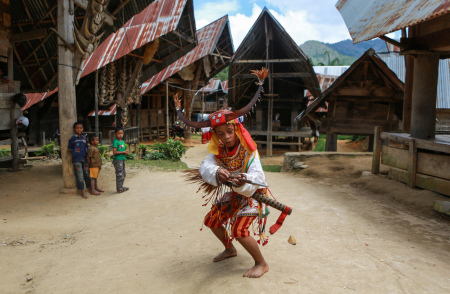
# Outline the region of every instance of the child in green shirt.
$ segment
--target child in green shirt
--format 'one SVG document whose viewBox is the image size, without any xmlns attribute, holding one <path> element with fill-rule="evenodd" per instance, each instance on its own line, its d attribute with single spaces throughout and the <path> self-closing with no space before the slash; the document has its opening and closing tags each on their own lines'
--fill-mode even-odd
<svg viewBox="0 0 450 294">
<path fill-rule="evenodd" d="M 116 138 L 113 143 L 113 153 L 114 155 L 113 164 L 115 168 L 116 176 L 116 183 L 117 193 L 121 193 L 129 190 L 129 188 L 123 186 L 126 175 L 125 166 L 126 155 L 128 155 L 130 151 L 126 150 L 125 143 L 123 140 L 124 132 L 122 127 L 117 127 L 115 130 L 115 134 Z"/>
</svg>

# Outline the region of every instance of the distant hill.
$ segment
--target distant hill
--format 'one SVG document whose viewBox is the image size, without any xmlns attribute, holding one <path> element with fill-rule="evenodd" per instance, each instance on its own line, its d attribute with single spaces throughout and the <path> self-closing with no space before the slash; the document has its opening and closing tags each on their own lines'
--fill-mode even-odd
<svg viewBox="0 0 450 294">
<path fill-rule="evenodd" d="M 387 49 L 384 41 L 378 39 L 355 44 L 354 45 L 350 39 L 334 43 L 323 43 L 319 41 L 308 41 L 301 45 L 300 47 L 310 59 L 314 65 L 350 65 L 366 51 L 370 48 L 372 48 L 377 52 L 386 52 Z"/>
</svg>

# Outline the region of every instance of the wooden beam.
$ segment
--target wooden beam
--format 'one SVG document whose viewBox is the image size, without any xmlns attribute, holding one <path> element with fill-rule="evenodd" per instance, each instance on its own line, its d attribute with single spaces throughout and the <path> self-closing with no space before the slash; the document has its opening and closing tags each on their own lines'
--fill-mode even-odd
<svg viewBox="0 0 450 294">
<path fill-rule="evenodd" d="M 313 75 L 309 73 L 274 73 L 273 72 L 272 77 L 277 78 L 295 78 L 310 77 Z M 258 78 L 254 75 L 252 74 L 239 74 L 233 77 L 241 79 L 254 79 Z"/>
<path fill-rule="evenodd" d="M 259 59 L 257 60 L 237 60 L 233 62 L 236 63 L 288 63 L 297 62 L 302 63 L 306 61 L 303 59 Z"/>
<path fill-rule="evenodd" d="M 382 36 L 378 37 L 382 40 L 383 40 L 393 45 L 405 50 L 407 49 L 407 46 L 406 45 L 401 43 L 386 36 Z"/>
<path fill-rule="evenodd" d="M 392 97 L 396 95 L 397 91 L 391 88 L 376 88 L 372 90 L 366 89 L 368 88 L 346 87 L 348 88 L 340 88 L 335 92 L 339 96 L 369 96 L 374 97 L 372 96 L 381 97 Z"/>
<path fill-rule="evenodd" d="M 20 33 L 15 34 L 11 35 L 11 42 L 15 43 L 32 40 L 36 39 L 40 39 L 45 37 L 49 34 L 48 33 L 47 29 L 40 29 L 36 30 Z"/>
<path fill-rule="evenodd" d="M 130 0 L 123 0 L 125 1 L 121 1 L 121 3 L 112 13 L 112 15 L 116 15 L 124 6 L 130 2 Z"/>
<path fill-rule="evenodd" d="M 175 30 L 171 32 L 173 33 L 179 37 L 191 43 L 193 43 L 196 41 L 190 37 L 185 35 L 181 33 L 176 30 Z"/>
<path fill-rule="evenodd" d="M 107 12 L 106 12 L 105 16 L 106 14 L 105 22 L 109 25 L 114 25 L 114 20 L 116 20 L 116 17 Z M 89 0 L 74 0 L 74 3 L 85 10 L 87 9 L 88 4 Z"/>
<path fill-rule="evenodd" d="M 34 49 L 26 58 L 22 60 L 22 64 L 23 63 L 27 60 L 32 56 L 33 56 L 36 51 L 50 38 L 53 33 L 54 32 L 50 32 L 44 39 L 45 40 L 42 40 L 40 44 L 34 48 Z"/>
</svg>

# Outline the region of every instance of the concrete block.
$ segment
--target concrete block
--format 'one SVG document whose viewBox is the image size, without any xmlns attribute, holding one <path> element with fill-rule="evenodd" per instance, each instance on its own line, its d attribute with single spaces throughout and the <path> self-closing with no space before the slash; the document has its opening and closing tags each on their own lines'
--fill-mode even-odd
<svg viewBox="0 0 450 294">
<path fill-rule="evenodd" d="M 450 202 L 448 201 L 434 201 L 433 208 L 435 211 L 446 214 L 450 216 Z"/>
</svg>

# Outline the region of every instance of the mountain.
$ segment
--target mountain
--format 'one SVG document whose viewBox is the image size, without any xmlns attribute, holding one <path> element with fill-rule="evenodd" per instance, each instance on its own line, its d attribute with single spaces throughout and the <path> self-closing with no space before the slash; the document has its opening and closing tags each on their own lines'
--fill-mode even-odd
<svg viewBox="0 0 450 294">
<path fill-rule="evenodd" d="M 300 47 L 310 59 L 313 65 L 350 65 L 366 51 L 370 48 L 372 48 L 377 52 L 386 52 L 387 49 L 384 41 L 378 39 L 355 44 L 354 45 L 350 39 L 334 43 L 325 43 L 318 41 L 308 41 L 301 45 Z"/>
<path fill-rule="evenodd" d="M 329 43 L 324 43 L 329 47 L 335 50 L 341 54 L 350 56 L 358 58 L 365 52 L 372 47 L 376 52 L 386 52 L 387 48 L 385 42 L 379 39 L 372 40 L 363 42 L 357 44 L 353 44 L 353 42 L 350 39 L 331 44 Z"/>
</svg>

